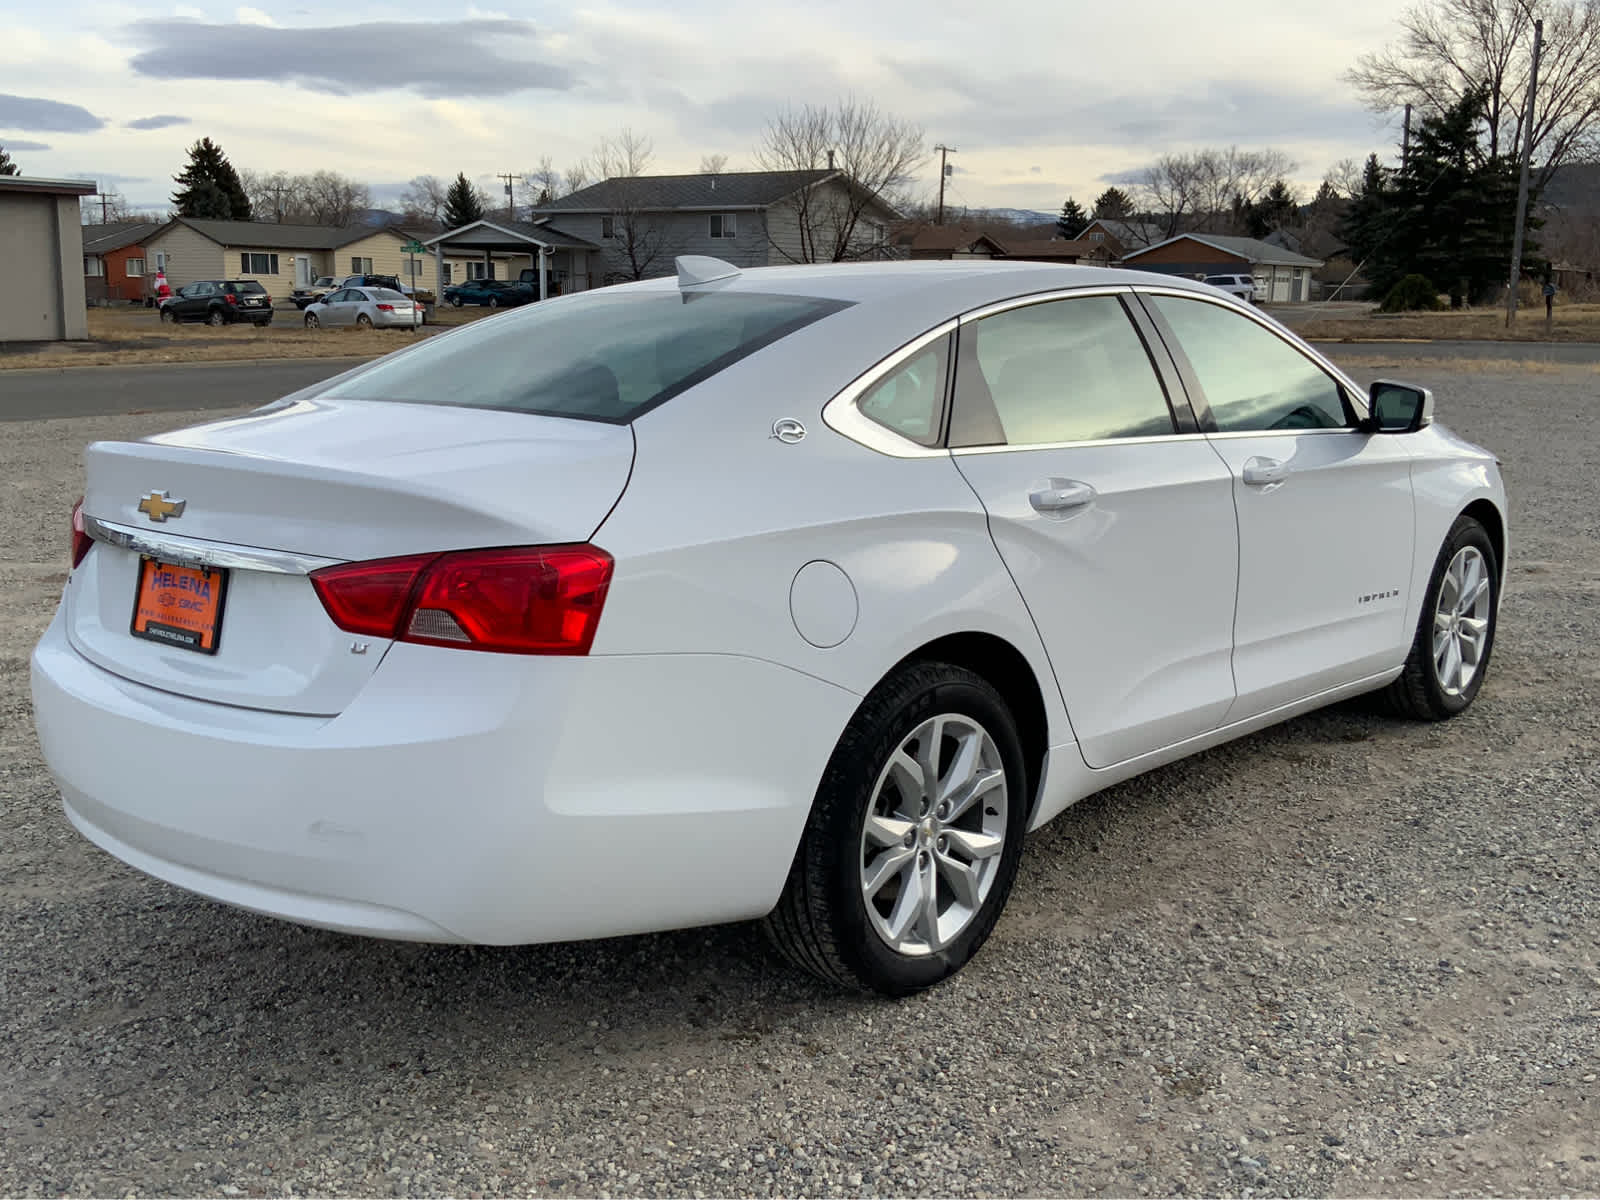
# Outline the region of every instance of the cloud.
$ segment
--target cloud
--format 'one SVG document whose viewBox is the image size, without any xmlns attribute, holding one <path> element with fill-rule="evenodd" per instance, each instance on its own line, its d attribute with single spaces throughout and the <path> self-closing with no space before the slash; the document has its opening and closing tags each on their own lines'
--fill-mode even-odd
<svg viewBox="0 0 1600 1200">
<path fill-rule="evenodd" d="M 31 131 L 73 133 L 94 131 L 104 127 L 105 121 L 81 106 L 35 97 L 0 94 L 0 127 L 27 129 Z"/>
<path fill-rule="evenodd" d="M 377 22 L 327 27 L 280 28 L 246 24 L 225 25 L 168 19 L 148 19 L 129 24 L 127 33 L 144 47 L 129 62 L 135 72 L 146 77 L 171 80 L 198 79 L 249 80 L 290 83 L 318 92 L 343 95 L 406 88 L 429 98 L 503 96 L 530 89 L 569 91 L 579 84 L 579 76 L 572 68 L 550 62 L 532 23 L 519 20 L 489 19 L 455 21 Z"/>
<path fill-rule="evenodd" d="M 1138 185 L 1143 182 L 1148 172 L 1148 166 L 1112 172 L 1099 176 L 1097 181 L 1108 184 L 1121 186 Z"/>
<path fill-rule="evenodd" d="M 235 15 L 237 21 L 242 24 L 270 27 L 275 27 L 276 23 L 270 15 L 259 9 L 246 6 L 237 9 Z"/>
<path fill-rule="evenodd" d="M 43 152 L 51 150 L 51 146 L 45 143 L 23 140 L 0 140 L 0 145 L 9 152 L 14 151 L 24 151 Z"/>
<path fill-rule="evenodd" d="M 163 114 L 138 119 L 127 122 L 125 127 L 134 130 L 156 130 L 174 126 L 190 124 L 191 118 L 175 115 Z"/>
</svg>

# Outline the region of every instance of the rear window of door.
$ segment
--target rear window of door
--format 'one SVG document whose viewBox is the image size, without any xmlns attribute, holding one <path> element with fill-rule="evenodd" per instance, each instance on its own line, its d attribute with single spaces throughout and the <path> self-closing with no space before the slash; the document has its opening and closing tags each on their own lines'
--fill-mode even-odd
<svg viewBox="0 0 1600 1200">
<path fill-rule="evenodd" d="M 1000 312 L 962 325 L 960 336 L 950 446 L 1031 445 L 1170 435 L 1176 430 L 1167 396 L 1140 336 L 1117 296 L 1095 296 L 1048 301 Z"/>
<path fill-rule="evenodd" d="M 1219 432 L 1279 431 L 1312 428 L 1343 428 L 1353 423 L 1340 385 L 1324 369 L 1298 349 L 1247 316 L 1216 303 L 1168 295 L 1149 295 L 1144 298 L 1165 318 L 1194 371 Z"/>
</svg>

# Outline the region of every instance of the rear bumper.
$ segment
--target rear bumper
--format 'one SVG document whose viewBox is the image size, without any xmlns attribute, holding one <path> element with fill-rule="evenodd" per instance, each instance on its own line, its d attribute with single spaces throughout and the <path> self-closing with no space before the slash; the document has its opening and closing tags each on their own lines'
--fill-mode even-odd
<svg viewBox="0 0 1600 1200">
<path fill-rule="evenodd" d="M 190 700 L 127 681 L 86 661 L 68 644 L 58 616 L 34 652 L 31 688 L 40 742 L 73 824 L 96 844 L 144 872 L 225 903 L 299 923 L 381 937 L 504 945 L 608 936 L 758 917 L 776 902 L 828 756 L 859 698 L 811 677 L 750 658 L 691 655 L 535 659 L 396 645 L 354 703 L 334 719 L 264 713 Z"/>
</svg>

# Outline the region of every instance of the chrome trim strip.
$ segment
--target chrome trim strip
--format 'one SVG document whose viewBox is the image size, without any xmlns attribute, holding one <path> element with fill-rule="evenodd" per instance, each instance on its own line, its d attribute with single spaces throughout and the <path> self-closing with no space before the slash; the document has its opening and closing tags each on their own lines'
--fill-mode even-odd
<svg viewBox="0 0 1600 1200">
<path fill-rule="evenodd" d="M 1253 438 L 1284 436 L 1300 436 L 1318 434 L 1357 434 L 1363 432 L 1353 425 L 1342 427 L 1309 427 L 1303 428 L 1221 431 L 1203 435 L 1213 440 L 1235 440 Z"/>
<path fill-rule="evenodd" d="M 318 568 L 334 565 L 344 560 L 326 558 L 277 550 L 246 548 L 234 545 L 141 530 L 105 521 L 85 515 L 84 520 L 85 532 L 93 540 L 175 564 L 246 570 L 287 575 L 306 575 Z"/>
<path fill-rule="evenodd" d="M 1068 299 L 1104 296 L 1129 295 L 1133 290 L 1132 285 L 1124 284 L 1117 285 L 1096 284 L 1073 288 L 1059 289 L 1006 298 L 963 313 L 958 320 L 962 325 L 1005 311 Z"/>
<path fill-rule="evenodd" d="M 862 414 L 856 405 L 862 393 L 909 358 L 939 339 L 947 337 L 957 328 L 957 320 L 951 319 L 917 337 L 855 379 L 824 405 L 821 415 L 825 423 L 837 433 L 867 448 L 892 457 L 912 459 L 948 457 L 950 451 L 942 447 L 925 447 L 892 431 Z"/>
<path fill-rule="evenodd" d="M 1018 452 L 1024 452 L 1181 442 L 1205 441 L 1209 435 L 1197 432 L 1191 433 L 1059 442 L 1010 445 L 998 445 L 952 448 L 950 453 L 956 456 Z"/>
<path fill-rule="evenodd" d="M 1293 332 L 1250 307 L 1196 290 L 1168 286 L 1139 284 L 1129 289 L 1143 295 L 1164 295 L 1196 300 L 1222 307 L 1245 316 L 1310 359 L 1332 376 L 1336 383 L 1342 385 L 1360 420 L 1370 415 L 1367 393 L 1354 382 L 1351 377 Z"/>
</svg>

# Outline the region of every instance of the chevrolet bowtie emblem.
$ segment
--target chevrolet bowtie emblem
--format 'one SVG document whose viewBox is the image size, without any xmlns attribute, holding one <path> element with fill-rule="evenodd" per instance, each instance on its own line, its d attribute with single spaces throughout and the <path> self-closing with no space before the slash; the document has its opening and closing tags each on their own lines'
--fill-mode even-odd
<svg viewBox="0 0 1600 1200">
<path fill-rule="evenodd" d="M 138 511 L 146 514 L 152 522 L 162 523 L 168 519 L 181 517 L 186 507 L 186 500 L 173 500 L 166 491 L 158 492 L 153 491 L 141 499 L 137 507 Z"/>
</svg>

